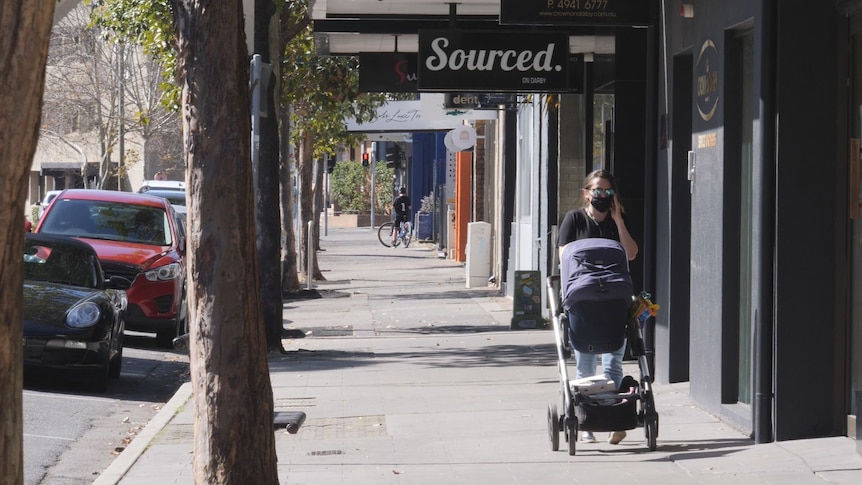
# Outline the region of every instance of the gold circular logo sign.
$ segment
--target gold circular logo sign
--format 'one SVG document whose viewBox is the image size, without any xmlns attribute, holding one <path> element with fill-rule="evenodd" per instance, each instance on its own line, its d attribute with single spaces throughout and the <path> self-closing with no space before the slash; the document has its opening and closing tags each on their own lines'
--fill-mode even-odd
<svg viewBox="0 0 862 485">
<path fill-rule="evenodd" d="M 719 78 L 718 78 L 720 63 L 718 52 L 714 44 L 711 40 L 706 40 L 702 46 L 697 60 L 696 69 L 696 102 L 698 111 L 701 117 L 705 121 L 710 121 L 713 117 L 717 109 L 719 98 Z"/>
</svg>

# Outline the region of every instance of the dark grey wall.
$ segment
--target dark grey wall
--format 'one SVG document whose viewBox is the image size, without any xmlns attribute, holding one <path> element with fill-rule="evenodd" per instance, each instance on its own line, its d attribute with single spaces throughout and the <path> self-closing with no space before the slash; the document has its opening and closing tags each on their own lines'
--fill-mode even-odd
<svg viewBox="0 0 862 485">
<path fill-rule="evenodd" d="M 843 430 L 846 353 L 840 339 L 846 320 L 848 250 L 847 246 L 846 131 L 847 103 L 843 88 L 841 18 L 829 4 L 814 8 L 783 8 L 779 1 L 776 18 L 778 54 L 775 86 L 761 87 L 763 72 L 755 72 L 755 96 L 762 110 L 764 95 L 775 95 L 775 165 L 764 163 L 762 131 L 754 138 L 755 165 L 753 187 L 774 183 L 774 199 L 762 200 L 757 190 L 754 198 L 755 250 L 751 255 L 754 268 L 753 317 L 774 324 L 773 357 L 775 439 L 781 440 L 841 434 Z M 690 395 L 697 404 L 744 430 L 752 430 L 752 408 L 737 405 L 728 397 L 736 394 L 735 342 L 730 338 L 740 318 L 736 315 L 738 251 L 728 245 L 738 244 L 734 231 L 736 206 L 726 200 L 737 196 L 738 175 L 728 163 L 735 163 L 734 154 L 726 152 L 726 66 L 718 66 L 721 102 L 713 119 L 705 121 L 692 109 L 692 145 L 696 155 L 696 180 L 691 198 L 690 319 Z M 734 28 L 754 27 L 756 70 L 766 65 L 760 55 L 765 32 L 759 31 L 762 2 L 747 0 L 697 2 L 694 19 L 682 19 L 677 15 L 682 1 L 670 1 L 666 6 L 668 68 L 662 70 L 668 85 L 668 110 L 676 116 L 675 95 L 687 95 L 685 89 L 675 89 L 672 77 L 674 56 L 691 52 L 696 69 L 698 53 L 705 40 L 713 41 L 723 62 L 727 59 L 726 37 Z M 669 193 L 659 195 L 659 204 L 669 207 L 674 196 L 689 185 L 670 175 L 675 158 L 672 152 L 662 152 L 658 188 Z M 671 353 L 660 358 L 656 375 L 669 374 L 674 349 L 679 345 L 673 325 L 659 319 L 657 348 Z M 672 251 L 657 251 L 657 288 L 673 289 L 676 276 Z M 658 210 L 658 247 L 671 234 L 676 215 Z M 771 290 L 758 285 L 772 275 L 775 306 L 762 308 L 760 296 Z M 715 147 L 698 147 L 698 136 L 715 134 L 718 142 Z M 762 247 L 774 243 L 774 261 Z M 684 147 L 680 140 L 670 140 L 669 148 Z M 803 383 L 816 382 L 816 391 Z"/>
<path fill-rule="evenodd" d="M 775 280 L 776 284 L 775 366 L 776 438 L 780 440 L 832 435 L 840 430 L 841 391 L 846 375 L 839 367 L 844 352 L 836 346 L 836 332 L 843 325 L 844 313 L 836 308 L 843 301 L 844 289 L 836 277 L 846 265 L 846 194 L 847 166 L 842 148 L 848 141 L 843 125 L 847 109 L 839 102 L 844 89 L 838 75 L 839 60 L 837 45 L 838 17 L 832 8 L 804 9 L 779 9 L 778 108 L 779 112 L 778 137 L 776 220 L 777 228 Z M 811 389 L 800 382 L 817 382 L 817 398 L 811 399 Z"/>
<path fill-rule="evenodd" d="M 666 118 L 667 145 L 659 162 L 657 181 L 657 240 L 657 271 L 655 296 L 661 308 L 656 320 L 655 337 L 656 379 L 660 382 L 680 382 L 689 380 L 690 313 L 691 197 L 687 173 L 687 153 L 691 148 L 692 126 L 692 83 L 693 57 L 690 51 L 674 56 L 670 72 L 672 91 L 675 95 L 669 114 Z"/>
<path fill-rule="evenodd" d="M 626 224 L 633 238 L 643 248 L 644 226 L 644 179 L 647 156 L 646 149 L 646 111 L 648 94 L 646 89 L 647 57 L 647 29 L 621 28 L 616 31 L 616 62 L 614 86 L 615 100 L 614 155 L 613 165 L 609 168 L 614 175 L 622 197 L 626 211 Z M 630 262 L 630 270 L 636 291 L 644 290 L 643 279 L 644 254 Z"/>
</svg>

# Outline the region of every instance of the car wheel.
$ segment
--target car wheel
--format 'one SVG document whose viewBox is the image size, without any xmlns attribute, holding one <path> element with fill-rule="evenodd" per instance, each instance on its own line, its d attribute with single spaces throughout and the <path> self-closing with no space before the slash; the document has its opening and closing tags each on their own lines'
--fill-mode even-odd
<svg viewBox="0 0 862 485">
<path fill-rule="evenodd" d="M 173 349 L 173 340 L 177 335 L 176 330 L 176 326 L 174 328 L 163 330 L 158 331 L 156 335 L 156 341 L 158 346 L 162 348 L 166 348 Z"/>
<path fill-rule="evenodd" d="M 183 296 L 179 314 L 177 318 L 176 329 L 176 337 L 181 337 L 189 333 L 188 316 L 188 309 L 187 305 L 186 292 L 184 287 L 183 292 Z M 173 348 L 173 342 L 172 345 Z"/>
<path fill-rule="evenodd" d="M 188 316 L 187 312 L 183 312 L 183 317 L 178 319 L 176 329 L 177 336 L 181 336 L 187 334 L 189 331 L 188 320 Z"/>
<path fill-rule="evenodd" d="M 113 379 L 119 378 L 121 374 L 123 353 L 123 338 L 121 334 L 118 341 L 118 348 L 117 352 L 114 357 L 110 362 L 109 366 L 108 377 Z"/>
</svg>

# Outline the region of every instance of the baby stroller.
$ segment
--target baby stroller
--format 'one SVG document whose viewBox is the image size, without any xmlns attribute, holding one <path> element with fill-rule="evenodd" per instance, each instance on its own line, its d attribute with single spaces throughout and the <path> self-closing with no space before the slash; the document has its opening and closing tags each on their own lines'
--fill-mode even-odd
<svg viewBox="0 0 862 485">
<path fill-rule="evenodd" d="M 550 404 L 548 410 L 548 429 L 552 451 L 559 450 L 561 430 L 568 444 L 569 455 L 575 455 L 579 431 L 612 432 L 643 427 L 649 450 L 655 451 L 659 420 L 654 401 L 651 378 L 645 354 L 642 325 L 659 308 L 651 302 L 647 293 L 634 296 L 625 251 L 619 243 L 611 239 L 590 238 L 572 242 L 564 247 L 561 262 L 561 275 L 548 276 L 548 292 L 556 345 L 561 388 L 560 413 L 557 404 Z M 637 358 L 640 377 L 625 376 L 619 389 L 614 389 L 613 382 L 602 378 L 569 380 L 566 362 L 574 349 L 594 355 L 619 349 L 626 337 L 631 355 Z M 568 310 L 576 310 L 580 316 L 571 326 L 568 317 Z"/>
</svg>

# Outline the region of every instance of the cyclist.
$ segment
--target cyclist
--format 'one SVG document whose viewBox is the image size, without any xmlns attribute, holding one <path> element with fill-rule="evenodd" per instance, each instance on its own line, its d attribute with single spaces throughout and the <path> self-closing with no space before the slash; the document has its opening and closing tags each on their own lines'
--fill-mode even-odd
<svg viewBox="0 0 862 485">
<path fill-rule="evenodd" d="M 393 201 L 394 216 L 394 220 L 392 228 L 392 247 L 395 247 L 400 230 L 401 224 L 409 221 L 411 205 L 410 199 L 406 194 L 406 188 L 402 186 L 399 190 L 399 196 Z"/>
</svg>

